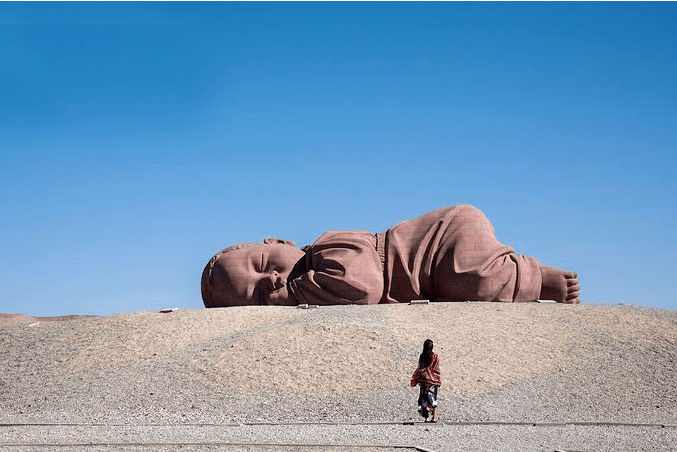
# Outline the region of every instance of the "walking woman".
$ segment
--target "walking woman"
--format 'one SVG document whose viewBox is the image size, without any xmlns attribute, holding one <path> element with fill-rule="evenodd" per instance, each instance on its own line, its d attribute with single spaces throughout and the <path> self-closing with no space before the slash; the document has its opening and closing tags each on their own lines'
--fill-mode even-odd
<svg viewBox="0 0 677 452">
<path fill-rule="evenodd" d="M 426 419 L 425 422 L 437 422 L 438 392 L 441 381 L 439 366 L 439 358 L 437 354 L 433 352 L 433 341 L 430 339 L 426 339 L 423 346 L 423 350 L 419 357 L 418 366 L 412 375 L 410 383 L 411 387 L 419 385 L 420 389 L 418 401 L 419 408 L 418 411 L 420 415 Z"/>
</svg>

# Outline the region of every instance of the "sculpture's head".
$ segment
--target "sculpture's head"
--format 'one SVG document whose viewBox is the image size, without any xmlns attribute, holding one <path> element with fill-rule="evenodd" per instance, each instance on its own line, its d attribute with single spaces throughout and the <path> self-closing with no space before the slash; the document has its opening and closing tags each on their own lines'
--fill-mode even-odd
<svg viewBox="0 0 677 452">
<path fill-rule="evenodd" d="M 277 305 L 296 304 L 287 289 L 287 280 L 291 271 L 304 255 L 303 251 L 295 247 L 294 242 L 278 239 L 268 238 L 262 243 L 245 243 L 232 246 L 221 251 L 211 258 L 202 273 L 201 288 L 203 301 L 206 308 L 215 307 L 253 305 Z"/>
</svg>

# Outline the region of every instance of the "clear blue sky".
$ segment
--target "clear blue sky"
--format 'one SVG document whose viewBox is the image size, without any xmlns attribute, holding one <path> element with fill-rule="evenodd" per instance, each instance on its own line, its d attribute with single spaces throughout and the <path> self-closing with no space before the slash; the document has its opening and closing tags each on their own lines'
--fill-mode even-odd
<svg viewBox="0 0 677 452">
<path fill-rule="evenodd" d="M 230 244 L 276 236 L 308 244 L 325 230 L 364 229 L 376 231 L 444 205 L 473 204 L 483 210 L 494 224 L 499 239 L 545 263 L 579 272 L 584 302 L 622 302 L 659 307 L 677 308 L 677 147 L 677 3 L 5 3 L 0 4 L 0 311 L 38 315 L 99 314 L 176 307 L 201 307 L 199 284 L 202 268 L 213 253 Z"/>
</svg>

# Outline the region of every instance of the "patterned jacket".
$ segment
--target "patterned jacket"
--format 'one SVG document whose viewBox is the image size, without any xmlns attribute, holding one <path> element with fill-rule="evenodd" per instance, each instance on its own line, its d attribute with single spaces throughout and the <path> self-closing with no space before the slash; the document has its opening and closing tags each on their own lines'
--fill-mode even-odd
<svg viewBox="0 0 677 452">
<path fill-rule="evenodd" d="M 439 366 L 439 358 L 437 354 L 433 352 L 432 355 L 432 359 L 430 365 L 424 368 L 417 368 L 414 372 L 411 378 L 410 384 L 412 387 L 420 384 L 429 386 L 434 385 L 441 385 L 441 378 Z"/>
</svg>

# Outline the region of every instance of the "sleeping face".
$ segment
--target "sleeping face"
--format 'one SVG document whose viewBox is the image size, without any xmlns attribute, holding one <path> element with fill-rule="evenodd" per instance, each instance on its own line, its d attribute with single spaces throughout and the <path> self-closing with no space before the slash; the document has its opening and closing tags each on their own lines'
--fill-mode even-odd
<svg viewBox="0 0 677 452">
<path fill-rule="evenodd" d="M 295 300 L 289 294 L 287 288 L 287 278 L 297 262 L 304 256 L 304 252 L 297 248 L 286 243 L 275 242 L 260 244 L 247 244 L 240 248 L 228 251 L 220 255 L 216 260 L 212 271 L 215 289 L 216 304 L 220 306 L 265 305 L 277 305 L 296 304 Z"/>
</svg>

